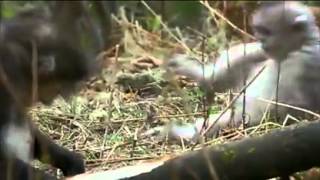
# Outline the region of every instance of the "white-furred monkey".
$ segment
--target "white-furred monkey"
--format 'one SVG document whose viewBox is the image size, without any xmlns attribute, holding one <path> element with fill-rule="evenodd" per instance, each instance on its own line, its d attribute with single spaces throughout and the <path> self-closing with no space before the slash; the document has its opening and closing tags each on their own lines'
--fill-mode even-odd
<svg viewBox="0 0 320 180">
<path fill-rule="evenodd" d="M 49 105 L 58 94 L 67 97 L 75 91 L 80 82 L 86 79 L 91 73 L 92 66 L 84 53 L 77 44 L 69 43 L 75 40 L 69 41 L 65 33 L 62 39 L 61 36 L 61 30 L 54 20 L 53 16 L 45 11 L 33 9 L 21 13 L 11 19 L 2 21 L 0 25 L 0 100 L 1 107 L 0 114 L 0 179 L 17 180 L 41 180 L 58 179 L 31 166 L 29 162 L 34 159 L 38 159 L 43 162 L 50 164 L 62 170 L 64 176 L 71 176 L 85 172 L 83 157 L 79 155 L 59 146 L 39 131 L 31 122 L 26 114 L 27 108 L 33 105 L 32 96 L 35 83 L 38 88 L 37 100 Z M 69 33 L 77 33 L 69 28 Z"/>
<path fill-rule="evenodd" d="M 279 105 L 277 107 L 273 104 L 260 99 L 270 100 L 314 111 L 318 111 L 320 107 L 320 66 L 319 31 L 312 13 L 307 7 L 298 2 L 280 1 L 282 2 L 266 2 L 262 3 L 260 8 L 253 14 L 251 25 L 255 36 L 259 42 L 236 46 L 231 48 L 228 52 L 231 56 L 229 58 L 231 68 L 227 68 L 227 51 L 223 52 L 217 61 L 217 65 L 210 63 L 206 64 L 203 69 L 201 64 L 184 55 L 177 55 L 168 61 L 168 68 L 177 74 L 189 76 L 207 87 L 212 87 L 213 91 L 224 91 L 230 88 L 235 88 L 243 85 L 243 78 L 247 76 L 249 81 L 265 64 L 265 68 L 253 83 L 246 89 L 245 108 L 245 119 L 248 126 L 258 125 L 261 121 L 267 110 L 272 119 L 275 115 L 280 122 L 284 120 L 287 113 L 296 117 L 304 115 L 302 111 L 297 110 Z M 224 128 L 230 124 L 232 111 L 228 110 L 213 127 L 210 134 L 215 134 L 219 129 Z M 236 102 L 233 116 L 233 120 L 238 127 L 242 121 L 243 105 L 243 96 L 240 96 Z M 209 119 L 209 124 L 213 122 L 215 119 L 212 115 Z"/>
</svg>

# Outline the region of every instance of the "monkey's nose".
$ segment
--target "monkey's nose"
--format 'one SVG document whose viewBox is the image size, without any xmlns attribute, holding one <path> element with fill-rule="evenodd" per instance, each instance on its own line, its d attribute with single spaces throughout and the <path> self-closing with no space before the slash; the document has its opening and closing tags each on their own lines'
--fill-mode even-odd
<svg viewBox="0 0 320 180">
<path fill-rule="evenodd" d="M 257 40 L 261 42 L 263 44 L 267 43 L 266 42 L 266 38 L 262 36 L 256 36 Z"/>
</svg>

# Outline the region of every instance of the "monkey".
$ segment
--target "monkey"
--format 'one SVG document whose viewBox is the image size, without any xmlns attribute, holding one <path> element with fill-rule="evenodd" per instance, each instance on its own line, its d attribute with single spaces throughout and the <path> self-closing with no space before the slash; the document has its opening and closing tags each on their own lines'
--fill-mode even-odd
<svg viewBox="0 0 320 180">
<path fill-rule="evenodd" d="M 180 75 L 186 76 L 198 82 L 203 86 L 210 87 L 214 78 L 215 87 L 215 91 L 221 92 L 227 89 L 232 88 L 239 86 L 247 76 L 249 76 L 253 68 L 259 64 L 263 63 L 267 58 L 265 54 L 261 48 L 261 44 L 257 42 L 253 42 L 251 43 L 243 44 L 239 44 L 231 47 L 230 49 L 220 52 L 220 56 L 214 62 L 204 65 L 198 62 L 196 58 L 190 56 L 185 54 L 174 54 L 168 62 L 167 65 L 168 70 Z"/>
<path fill-rule="evenodd" d="M 84 161 L 82 155 L 70 151 L 58 145 L 38 129 L 27 115 L 27 110 L 34 105 L 34 103 L 40 102 L 49 106 L 58 95 L 68 99 L 73 94 L 77 92 L 85 80 L 92 75 L 95 69 L 84 52 L 78 45 L 70 42 L 67 36 L 60 36 L 61 30 L 59 24 L 54 19 L 54 14 L 44 10 L 37 9 L 24 10 L 11 19 L 0 21 L 0 102 L 1 106 L 0 115 L 0 179 L 21 180 L 19 179 L 32 180 L 52 180 L 57 178 L 31 166 L 29 161 L 36 159 L 49 164 L 62 170 L 64 176 L 68 177 L 85 172 Z M 33 98 L 34 90 L 38 93 Z"/>
<path fill-rule="evenodd" d="M 227 50 L 225 50 L 217 60 L 217 65 L 210 63 L 205 64 L 203 68 L 201 64 L 197 62 L 185 55 L 176 55 L 167 62 L 167 69 L 177 74 L 188 76 L 195 80 L 202 86 L 213 91 L 217 92 L 242 86 L 245 77 L 253 77 L 259 69 L 264 68 L 258 77 L 247 87 L 245 95 L 245 106 L 243 105 L 243 94 L 237 99 L 234 105 L 234 112 L 230 109 L 222 115 L 218 122 L 214 122 L 217 115 L 211 115 L 209 118 L 209 124 L 215 123 L 208 133 L 211 136 L 216 135 L 219 130 L 229 126 L 232 120 L 237 128 L 242 124 L 244 118 L 246 125 L 250 127 L 260 124 L 267 110 L 271 120 L 280 122 L 284 122 L 286 116 L 290 115 L 301 118 L 304 117 L 305 113 L 286 106 L 277 105 L 262 100 L 268 100 L 314 111 L 319 110 L 320 100 L 319 92 L 320 90 L 320 77 L 318 73 L 320 69 L 319 30 L 316 24 L 314 16 L 308 7 L 298 2 L 284 1 L 286 2 L 264 2 L 254 13 L 251 19 L 251 26 L 258 42 L 239 45 L 231 48 L 230 51 L 236 54 L 229 57 L 230 65 L 227 69 Z M 203 119 L 196 125 L 199 131 Z M 236 52 L 241 49 L 246 51 L 241 53 Z M 245 108 L 245 119 L 243 116 L 243 108 Z"/>
</svg>

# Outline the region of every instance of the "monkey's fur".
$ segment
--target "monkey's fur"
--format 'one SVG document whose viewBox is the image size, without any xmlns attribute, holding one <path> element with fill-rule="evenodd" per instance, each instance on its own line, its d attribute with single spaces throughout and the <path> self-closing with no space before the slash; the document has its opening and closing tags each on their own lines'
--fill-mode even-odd
<svg viewBox="0 0 320 180">
<path fill-rule="evenodd" d="M 217 61 L 217 65 L 210 63 L 206 64 L 203 70 L 199 63 L 184 55 L 175 55 L 168 63 L 168 69 L 178 74 L 188 76 L 194 79 L 206 87 L 212 87 L 213 91 L 224 91 L 227 89 L 242 86 L 244 77 L 250 80 L 257 71 L 265 65 L 265 68 L 255 81 L 246 89 L 245 108 L 246 122 L 248 126 L 258 125 L 263 118 L 265 112 L 269 112 L 270 119 L 276 119 L 280 122 L 284 121 L 285 117 L 289 114 L 298 118 L 304 116 L 304 112 L 279 105 L 277 107 L 272 103 L 268 103 L 262 99 L 270 100 L 302 108 L 313 111 L 318 111 L 320 107 L 320 67 L 319 30 L 316 24 L 314 16 L 307 7 L 298 2 L 292 2 L 273 2 L 263 3 L 259 9 L 253 14 L 251 25 L 255 36 L 259 42 L 232 47 L 229 51 L 230 68 L 227 68 L 227 51 L 223 51 Z M 240 125 L 242 121 L 243 103 L 243 96 L 241 96 L 235 103 L 235 108 L 233 117 L 231 118 L 231 110 L 227 111 L 211 130 L 211 134 L 215 134 L 219 129 L 224 128 L 229 125 L 232 118 L 236 126 Z M 210 117 L 210 123 L 214 123 L 215 117 L 214 115 Z M 278 75 L 279 71 L 279 83 L 277 92 Z M 244 55 L 244 47 L 247 47 L 246 51 L 246 55 Z M 277 113 L 278 117 L 274 117 Z"/>
<path fill-rule="evenodd" d="M 12 19 L 2 21 L 0 25 L 0 102 L 1 106 L 0 115 L 0 179 L 21 180 L 40 180 L 57 179 L 29 165 L 31 160 L 37 159 L 45 163 L 48 163 L 62 170 L 65 176 L 71 176 L 85 172 L 83 157 L 80 155 L 72 152 L 56 144 L 37 129 L 26 114 L 28 108 L 38 101 L 49 105 L 58 94 L 68 98 L 76 89 L 79 83 L 87 78 L 91 74 L 89 61 L 83 51 L 75 44 L 71 43 L 65 38 L 61 38 L 59 29 L 52 16 L 44 11 L 35 9 L 22 12 Z M 33 86 L 36 82 L 38 92 L 36 101 L 32 101 Z M 33 76 L 33 71 L 38 73 Z M 35 76 L 37 80 L 34 83 Z M 36 62 L 34 66 L 32 64 Z"/>
</svg>

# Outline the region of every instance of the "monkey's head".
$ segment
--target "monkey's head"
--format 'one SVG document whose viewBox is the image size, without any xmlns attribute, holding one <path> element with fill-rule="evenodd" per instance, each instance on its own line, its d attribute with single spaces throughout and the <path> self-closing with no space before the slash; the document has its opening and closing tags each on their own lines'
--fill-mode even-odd
<svg viewBox="0 0 320 180">
<path fill-rule="evenodd" d="M 16 18 L 5 21 L 1 24 L 0 41 L 0 45 L 1 65 L 4 73 L 7 79 L 7 83 L 1 78 L 0 88 L 4 88 L 8 91 L 14 91 L 8 93 L 16 97 L 24 106 L 32 105 L 31 98 L 35 83 L 34 78 L 36 73 L 37 85 L 37 91 L 38 101 L 42 102 L 49 105 L 58 94 L 64 97 L 70 96 L 77 88 L 94 70 L 94 60 L 90 61 L 78 44 L 70 43 L 75 41 L 68 41 L 64 35 L 62 39 L 59 33 L 59 28 L 49 15 L 44 14 L 40 11 L 21 12 Z M 8 83 L 12 88 L 8 88 Z"/>
<path fill-rule="evenodd" d="M 38 100 L 45 104 L 50 104 L 57 95 L 61 95 L 62 97 L 67 98 L 78 90 L 79 90 L 80 86 L 89 75 L 91 70 L 88 60 L 84 54 L 78 50 L 72 47 L 65 44 L 58 47 L 53 48 L 51 52 L 50 51 L 46 54 L 39 55 L 38 62 Z"/>
<path fill-rule="evenodd" d="M 308 42 L 317 41 L 319 35 L 318 30 L 316 26 L 315 19 L 311 11 L 305 6 L 298 2 L 282 1 L 280 2 L 267 2 L 263 3 L 259 9 L 254 13 L 251 24 L 254 32 L 255 36 L 262 44 L 263 49 L 272 57 L 277 59 L 281 59 L 286 57 L 288 53 L 300 48 L 304 44 Z"/>
</svg>

